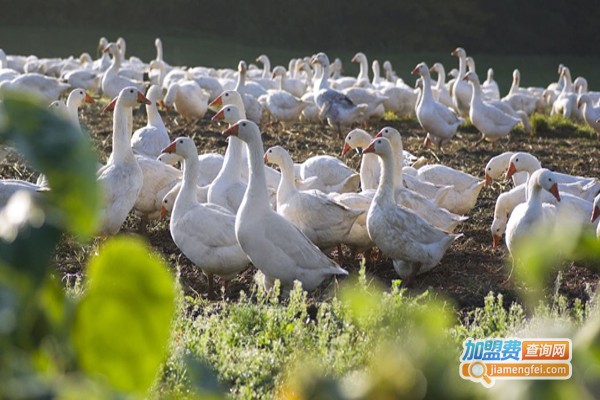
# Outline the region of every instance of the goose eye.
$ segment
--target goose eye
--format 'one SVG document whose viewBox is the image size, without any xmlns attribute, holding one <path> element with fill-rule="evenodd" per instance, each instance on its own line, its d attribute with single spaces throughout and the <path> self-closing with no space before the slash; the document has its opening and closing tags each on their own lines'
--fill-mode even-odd
<svg viewBox="0 0 600 400">
<path fill-rule="evenodd" d="M 548 181 L 551 182 L 553 180 L 550 178 L 548 178 Z"/>
<path fill-rule="evenodd" d="M 132 90 L 130 90 L 130 93 L 134 93 L 134 91 Z"/>
<path fill-rule="evenodd" d="M 226 111 L 229 112 L 230 112 L 230 108 L 227 108 Z"/>
<path fill-rule="evenodd" d="M 488 167 L 487 170 L 490 171 L 491 171 L 491 167 Z"/>
<path fill-rule="evenodd" d="M 166 200 L 168 199 L 164 199 L 163 202 L 165 204 L 167 204 L 168 201 Z"/>
<path fill-rule="evenodd" d="M 224 95 L 227 97 L 230 95 L 227 93 Z"/>
<path fill-rule="evenodd" d="M 183 142 L 183 140 L 181 140 L 178 142 L 182 144 Z"/>
<path fill-rule="evenodd" d="M 515 162 L 519 162 L 519 159 L 516 159 Z"/>
<path fill-rule="evenodd" d="M 379 145 L 381 142 L 381 140 L 379 140 L 378 143 Z"/>
<path fill-rule="evenodd" d="M 246 124 L 247 123 L 242 123 L 242 127 L 243 125 L 245 128 Z"/>
</svg>

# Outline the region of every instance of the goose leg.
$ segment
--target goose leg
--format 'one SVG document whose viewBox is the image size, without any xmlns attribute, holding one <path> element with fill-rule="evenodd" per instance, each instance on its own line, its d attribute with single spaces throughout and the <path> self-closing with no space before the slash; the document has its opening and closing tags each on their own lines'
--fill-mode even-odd
<svg viewBox="0 0 600 400">
<path fill-rule="evenodd" d="M 476 147 L 478 145 L 485 140 L 485 136 L 482 132 L 481 138 L 474 143 L 471 147 L 472 148 Z"/>
<path fill-rule="evenodd" d="M 403 286 L 407 287 L 411 285 L 414 279 L 418 274 L 421 268 L 422 264 L 423 263 L 415 263 L 409 276 L 404 280 L 403 285 Z"/>
<path fill-rule="evenodd" d="M 214 299 L 214 279 L 213 274 L 207 274 L 208 284 L 208 291 L 207 298 L 211 300 Z"/>
<path fill-rule="evenodd" d="M 337 245 L 338 259 L 338 263 L 341 267 L 342 265 L 344 260 L 343 259 L 343 253 L 341 244 L 339 244 Z"/>
</svg>

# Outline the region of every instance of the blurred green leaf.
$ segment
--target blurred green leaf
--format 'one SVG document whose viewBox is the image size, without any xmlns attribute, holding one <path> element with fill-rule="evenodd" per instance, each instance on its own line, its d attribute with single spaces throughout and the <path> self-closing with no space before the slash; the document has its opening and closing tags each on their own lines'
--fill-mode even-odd
<svg viewBox="0 0 600 400">
<path fill-rule="evenodd" d="M 137 239 L 124 237 L 110 239 L 99 251 L 99 255 L 90 262 L 88 276 L 87 289 L 76 312 L 73 335 L 77 353 L 83 369 L 91 375 L 104 375 L 116 389 L 143 393 L 152 384 L 159 366 L 165 360 L 173 315 L 175 298 L 173 278 L 164 263 L 155 256 L 149 254 L 149 248 Z"/>
<path fill-rule="evenodd" d="M 59 118 L 27 97 L 16 93 L 8 93 L 4 101 L 3 106 L 5 113 L 0 131 L 0 143 L 11 143 L 28 161 L 36 169 L 45 173 L 52 190 L 46 194 L 50 204 L 54 206 L 51 214 L 47 215 L 48 220 L 62 228 L 83 237 L 90 236 L 96 231 L 99 221 L 100 192 L 96 180 L 97 161 L 88 138 L 83 135 L 71 124 L 65 120 Z"/>
</svg>

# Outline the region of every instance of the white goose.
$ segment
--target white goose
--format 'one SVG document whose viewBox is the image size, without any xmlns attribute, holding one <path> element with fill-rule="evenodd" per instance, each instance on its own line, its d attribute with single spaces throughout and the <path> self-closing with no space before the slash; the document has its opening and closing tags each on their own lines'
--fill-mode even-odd
<svg viewBox="0 0 600 400">
<path fill-rule="evenodd" d="M 332 248 L 342 243 L 349 233 L 352 226 L 362 211 L 352 210 L 319 191 L 299 191 L 296 187 L 295 182 L 293 161 L 288 152 L 279 145 L 268 149 L 265 153 L 264 158 L 265 162 L 273 163 L 279 166 L 282 176 L 277 192 L 277 213 L 288 219 L 304 233 L 315 245 L 324 250 Z"/>
<path fill-rule="evenodd" d="M 458 75 L 452 87 L 451 96 L 452 96 L 454 108 L 460 116 L 465 117 L 470 115 L 470 107 L 472 94 L 472 90 L 467 83 L 463 81 L 464 78 L 467 73 L 466 53 L 464 49 L 460 47 L 458 47 L 450 54 L 459 58 L 459 68 Z"/>
<path fill-rule="evenodd" d="M 82 131 L 81 125 L 78 112 L 81 107 L 85 104 L 94 104 L 94 101 L 85 90 L 81 89 L 74 89 L 69 95 L 67 99 L 66 105 L 66 109 L 67 115 L 70 121 L 81 131 Z"/>
<path fill-rule="evenodd" d="M 277 80 L 278 78 L 278 90 L 271 90 L 259 98 L 259 102 L 268 109 L 269 113 L 278 121 L 282 122 L 284 124 L 298 121 L 301 113 L 310 103 L 306 102 L 282 89 L 282 80 L 286 73 L 282 66 L 276 66 L 273 71 L 273 78 Z"/>
<path fill-rule="evenodd" d="M 113 122 L 112 151 L 107 163 L 98 172 L 98 181 L 104 189 L 104 199 L 103 222 L 101 234 L 106 235 L 116 234 L 120 229 L 129 212 L 133 207 L 143 184 L 143 175 L 130 146 L 131 130 L 129 122 L 133 107 L 140 103 L 148 104 L 149 100 L 134 87 L 127 87 L 122 90 L 117 98 L 110 103 L 105 110 L 114 108 Z"/>
<path fill-rule="evenodd" d="M 110 43 L 103 51 L 110 54 L 112 57 L 112 62 L 109 68 L 105 72 L 102 78 L 101 86 L 103 94 L 110 99 L 112 99 L 119 95 L 122 89 L 126 87 L 135 87 L 137 91 L 144 91 L 144 83 L 118 74 L 121 68 L 121 54 L 118 47 L 115 43 Z"/>
<path fill-rule="evenodd" d="M 176 83 L 172 83 L 169 87 L 162 103 L 168 107 L 174 106 L 175 110 L 185 119 L 189 121 L 200 119 L 204 117 L 208 108 L 209 94 L 201 88 L 194 80 L 181 80 Z"/>
<path fill-rule="evenodd" d="M 198 156 L 196 148 L 192 140 L 188 138 L 180 137 L 163 150 L 167 152 L 174 152 L 184 158 L 184 174 L 181 187 L 174 204 L 170 221 L 170 231 L 174 242 L 183 253 L 187 257 L 207 275 L 209 296 L 213 295 L 213 274 L 227 281 L 231 279 L 248 266 L 248 258 L 238 243 L 235 234 L 235 215 L 220 206 L 212 204 L 200 204 L 197 199 L 197 190 Z"/>
<path fill-rule="evenodd" d="M 157 158 L 160 154 L 163 148 L 169 145 L 170 139 L 166 128 L 158 111 L 157 104 L 162 98 L 162 88 L 156 85 L 152 85 L 148 90 L 146 97 L 150 100 L 150 104 L 146 105 L 147 125 L 135 131 L 131 139 L 131 146 L 134 153 L 152 158 Z"/>
<path fill-rule="evenodd" d="M 577 101 L 577 96 L 574 92 L 574 88 L 569 67 L 563 66 L 561 67 L 559 73 L 563 78 L 564 84 L 560 93 L 552 105 L 551 115 L 561 114 L 566 118 L 571 118 L 577 121 L 582 121 L 582 116 L 576 105 Z"/>
<path fill-rule="evenodd" d="M 459 117 L 447 107 L 434 99 L 432 94 L 430 73 L 426 64 L 422 62 L 413 69 L 412 74 L 419 74 L 423 79 L 424 86 L 423 93 L 419 102 L 416 107 L 416 115 L 421 126 L 428 134 L 438 138 L 438 146 L 449 142 L 456 133 L 458 126 L 462 124 L 465 120 Z"/>
<path fill-rule="evenodd" d="M 505 174 L 509 167 L 510 160 L 514 152 L 505 152 L 491 158 L 486 165 L 485 170 L 485 185 L 489 187 L 493 180 L 499 179 Z M 527 182 L 528 173 L 524 172 L 517 172 L 512 174 L 512 180 L 515 187 Z"/>
<path fill-rule="evenodd" d="M 161 203 L 163 198 L 169 190 L 179 182 L 181 178 L 181 171 L 158 160 L 142 155 L 136 155 L 136 159 L 143 175 L 143 183 L 133 208 L 136 213 L 141 216 L 143 229 L 148 222 L 148 220 L 159 218 L 162 205 Z"/>
<path fill-rule="evenodd" d="M 593 128 L 597 135 L 600 135 L 600 123 L 597 122 L 600 118 L 600 105 L 594 105 L 591 97 L 586 93 L 579 95 L 577 103 L 577 108 L 580 109 L 585 121 Z"/>
<path fill-rule="evenodd" d="M 360 175 L 340 160 L 334 157 L 327 155 L 318 155 L 309 158 L 300 164 L 296 164 L 295 167 L 300 178 L 305 181 L 316 179 L 319 183 L 312 188 L 317 188 L 325 193 L 338 192 L 336 193 L 357 192 L 360 182 Z"/>
<path fill-rule="evenodd" d="M 539 98 L 526 90 L 527 89 L 520 89 L 519 85 L 520 81 L 520 73 L 518 69 L 513 70 L 513 83 L 509 92 L 502 100 L 511 106 L 514 111 L 522 111 L 529 115 L 530 115 L 537 109 L 537 105 Z"/>
<path fill-rule="evenodd" d="M 297 279 L 306 291 L 314 289 L 331 275 L 347 275 L 346 271 L 324 255 L 299 229 L 283 217 L 272 210 L 269 204 L 269 198 L 263 166 L 263 154 L 264 150 L 261 135 L 256 124 L 248 120 L 242 120 L 222 133 L 227 137 L 233 135 L 247 143 L 249 150 L 249 157 L 251 172 L 248 186 L 242 203 L 236 217 L 235 231 L 239 244 L 255 266 L 265 274 L 265 286 L 272 286 L 274 280 L 279 279 L 283 288 L 289 289 Z"/>
<path fill-rule="evenodd" d="M 245 111 L 248 118 L 258 124 L 261 122 L 263 112 L 263 108 L 257 99 L 262 95 L 266 94 L 266 90 L 256 83 L 252 82 L 246 82 L 247 64 L 243 61 L 238 62 L 238 79 L 234 90 L 238 92 L 242 97 Z"/>
<path fill-rule="evenodd" d="M 0 81 L 0 94 L 5 91 L 18 91 L 30 93 L 48 104 L 58 99 L 61 94 L 70 88 L 70 85 L 62 82 L 55 78 L 46 76 L 38 73 L 27 73 L 10 80 Z"/>
<path fill-rule="evenodd" d="M 40 186 L 26 181 L 18 180 L 7 179 L 5 180 L 0 180 L 0 210 L 4 208 L 12 196 L 16 193 L 20 191 L 26 191 L 35 194 L 40 188 Z"/>
<path fill-rule="evenodd" d="M 533 174 L 528 181 L 527 196 L 526 202 L 518 205 L 511 214 L 506 227 L 506 244 L 514 260 L 518 254 L 520 243 L 532 234 L 540 234 L 545 231 L 552 231 L 555 217 L 555 208 L 543 207 L 541 197 L 541 191 L 545 190 L 549 192 L 560 202 L 560 197 L 557 183 L 552 172 L 545 169 L 540 169 Z"/>
<path fill-rule="evenodd" d="M 395 203 L 394 174 L 394 156 L 391 144 L 386 138 L 381 137 L 374 140 L 363 152 L 373 152 L 382 158 L 383 164 L 382 178 L 375 196 L 369 210 L 367 218 L 367 226 L 370 237 L 386 256 L 392 258 L 394 267 L 399 276 L 409 281 L 416 275 L 430 270 L 438 264 L 449 246 L 459 236 L 447 233 L 431 225 L 417 214 Z"/>
<path fill-rule="evenodd" d="M 370 153 L 363 153 L 362 156 L 360 168 L 360 182 L 362 190 L 374 190 L 377 188 L 381 173 L 379 161 L 377 155 Z M 372 142 L 373 137 L 365 131 L 361 129 L 355 129 L 346 134 L 344 145 L 341 154 L 343 156 L 353 149 L 364 149 Z"/>
<path fill-rule="evenodd" d="M 482 134 L 480 141 L 486 139 L 490 141 L 495 141 L 508 135 L 513 127 L 519 123 L 521 120 L 511 116 L 495 106 L 488 103 L 484 102 L 480 84 L 477 74 L 473 72 L 469 72 L 463 79 L 469 81 L 473 88 L 473 92 L 469 114 L 472 123 Z"/>
<path fill-rule="evenodd" d="M 487 75 L 487 79 L 481 84 L 483 93 L 486 93 L 487 97 L 494 100 L 500 100 L 500 93 L 499 88 L 497 83 L 494 79 L 494 72 L 493 68 L 488 68 Z"/>
<path fill-rule="evenodd" d="M 436 72 L 438 75 L 436 86 L 432 88 L 434 97 L 439 102 L 447 107 L 453 107 L 452 97 L 450 95 L 445 82 L 446 78 L 445 68 L 442 63 L 436 62 L 430 69 L 430 71 Z"/>
<path fill-rule="evenodd" d="M 253 78 L 253 81 L 259 84 L 266 90 L 273 90 L 277 89 L 277 84 L 271 78 L 271 65 L 269 57 L 265 54 L 261 54 L 256 58 L 256 62 L 263 63 L 263 71 L 260 77 Z"/>
</svg>

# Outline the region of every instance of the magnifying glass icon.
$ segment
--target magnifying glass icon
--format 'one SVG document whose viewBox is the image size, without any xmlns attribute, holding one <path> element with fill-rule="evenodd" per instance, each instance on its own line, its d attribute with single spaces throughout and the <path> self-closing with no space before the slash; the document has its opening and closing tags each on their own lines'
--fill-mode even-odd
<svg viewBox="0 0 600 400">
<path fill-rule="evenodd" d="M 491 380 L 487 374 L 487 368 L 485 364 L 479 361 L 475 361 L 477 362 L 472 362 L 469 367 L 469 375 L 474 378 L 477 379 L 483 379 L 488 385 L 492 384 Z"/>
</svg>

